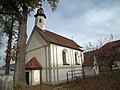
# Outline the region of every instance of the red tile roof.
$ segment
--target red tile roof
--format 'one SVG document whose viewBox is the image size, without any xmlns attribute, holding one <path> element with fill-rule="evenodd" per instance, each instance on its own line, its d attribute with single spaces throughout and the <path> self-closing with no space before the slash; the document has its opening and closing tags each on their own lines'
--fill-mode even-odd
<svg viewBox="0 0 120 90">
<path fill-rule="evenodd" d="M 42 69 L 42 67 L 38 61 L 34 56 L 30 61 L 25 64 L 25 68 L 28 69 Z"/>
<path fill-rule="evenodd" d="M 71 48 L 79 50 L 82 50 L 79 48 L 83 48 L 81 47 L 76 43 L 72 40 L 62 36 L 54 33 L 46 30 L 42 30 L 36 26 L 35 27 L 34 29 L 37 30 L 37 31 L 47 42 L 59 45 Z"/>
<path fill-rule="evenodd" d="M 92 51 L 90 52 L 84 53 L 84 61 L 83 65 L 86 66 L 92 66 L 93 65 L 94 57 L 94 51 Z"/>
<path fill-rule="evenodd" d="M 116 40 L 116 41 L 109 42 L 107 43 L 103 46 L 97 51 L 96 50 L 94 51 L 89 52 L 85 53 L 84 54 L 84 65 L 89 65 L 87 66 L 92 65 L 93 65 L 94 57 L 94 55 L 98 52 L 102 52 L 104 54 L 111 53 L 109 52 L 113 49 L 111 48 L 120 47 L 120 40 Z"/>
<path fill-rule="evenodd" d="M 110 50 L 111 50 L 111 49 L 116 47 L 120 47 L 120 40 L 116 40 L 116 41 L 109 42 L 105 44 L 105 45 L 100 48 L 100 50 L 103 49 L 107 50 L 105 49 Z"/>
</svg>

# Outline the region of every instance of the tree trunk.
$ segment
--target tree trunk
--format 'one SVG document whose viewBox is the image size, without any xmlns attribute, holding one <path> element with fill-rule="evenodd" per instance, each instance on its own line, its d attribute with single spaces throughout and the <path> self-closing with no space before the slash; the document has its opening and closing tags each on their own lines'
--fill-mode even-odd
<svg viewBox="0 0 120 90">
<path fill-rule="evenodd" d="M 17 51 L 16 55 L 17 59 L 15 68 L 14 79 L 14 85 L 18 85 L 23 86 L 21 85 L 26 85 L 25 72 L 25 61 L 26 47 L 27 33 L 26 35 L 27 21 L 28 8 L 27 7 L 23 7 L 23 15 L 22 22 L 19 29 L 18 38 L 17 47 Z"/>
<path fill-rule="evenodd" d="M 5 74 L 8 75 L 9 75 L 10 66 L 11 56 L 11 51 L 12 43 L 13 29 L 13 21 L 14 23 L 13 19 L 13 15 L 12 18 L 11 26 L 12 27 L 8 28 L 8 43 L 7 50 L 6 54 L 7 52 L 5 63 Z M 9 21 L 8 20 L 8 22 L 9 22 Z"/>
<path fill-rule="evenodd" d="M 10 34 L 8 38 L 8 42 L 7 53 L 5 63 L 5 74 L 9 74 L 10 65 L 11 55 L 11 51 L 12 39 L 12 35 Z"/>
</svg>

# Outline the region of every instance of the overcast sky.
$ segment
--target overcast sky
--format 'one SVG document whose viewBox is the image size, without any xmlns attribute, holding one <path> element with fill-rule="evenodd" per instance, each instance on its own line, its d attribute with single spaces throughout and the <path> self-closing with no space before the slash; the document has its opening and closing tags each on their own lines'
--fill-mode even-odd
<svg viewBox="0 0 120 90">
<path fill-rule="evenodd" d="M 56 11 L 52 12 L 51 11 L 48 4 L 44 3 L 43 4 L 44 11 L 47 17 L 46 22 L 46 29 L 48 30 L 64 36 L 72 39 L 76 41 L 80 46 L 84 46 L 84 44 L 90 42 L 94 43 L 98 43 L 97 41 L 100 37 L 109 39 L 111 34 L 113 35 L 114 40 L 120 39 L 120 0 L 60 0 L 60 3 L 59 3 L 57 8 Z M 37 12 L 33 12 L 35 13 L 32 13 L 28 20 L 28 38 L 34 26 L 34 19 L 33 15 Z"/>
<path fill-rule="evenodd" d="M 45 2 L 43 2 L 43 8 L 45 13 L 47 17 L 46 22 L 46 29 L 53 32 L 69 38 L 75 40 L 80 46 L 84 47 L 85 42 L 86 44 L 90 42 L 94 43 L 98 43 L 97 41 L 100 37 L 109 39 L 111 34 L 113 35 L 113 39 L 116 40 L 120 39 L 120 0 L 60 0 L 60 3 L 59 3 L 57 8 L 56 11 L 52 12 L 49 5 Z M 36 9 L 35 12 L 31 13 L 31 14 L 28 19 L 28 25 L 27 29 L 28 37 L 29 37 L 33 29 L 34 25 L 34 16 L 36 13 Z M 4 54 L 2 53 L 3 49 L 0 53 Z M 0 62 L 1 64 L 1 60 Z"/>
</svg>

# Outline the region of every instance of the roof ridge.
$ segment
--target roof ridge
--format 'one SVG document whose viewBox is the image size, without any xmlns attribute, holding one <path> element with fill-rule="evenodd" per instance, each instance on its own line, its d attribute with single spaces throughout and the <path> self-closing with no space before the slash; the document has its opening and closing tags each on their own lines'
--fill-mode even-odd
<svg viewBox="0 0 120 90">
<path fill-rule="evenodd" d="M 108 42 L 103 45 L 104 46 L 112 44 L 119 43 L 120 41 L 120 40 L 116 40 Z"/>
<path fill-rule="evenodd" d="M 79 48 L 83 48 L 82 47 L 78 45 L 75 41 L 69 38 L 63 36 L 59 34 L 55 33 L 51 31 L 46 30 L 48 29 L 44 30 L 44 31 L 37 27 L 36 28 L 38 32 L 43 38 L 44 40 L 50 43 L 51 43 L 62 46 L 74 49 L 78 50 L 82 50 Z"/>
<path fill-rule="evenodd" d="M 48 30 L 43 30 L 43 32 L 46 31 L 54 34 L 64 38 L 68 39 L 72 41 L 75 41 L 71 39 L 63 36 L 61 35 Z"/>
<path fill-rule="evenodd" d="M 120 40 L 113 40 L 115 41 L 111 41 L 105 44 L 111 43 L 120 42 Z"/>
<path fill-rule="evenodd" d="M 38 28 L 39 28 L 39 30 L 43 31 L 41 32 L 46 32 L 46 31 L 56 35 L 62 37 L 66 39 L 68 39 L 74 42 L 75 41 L 71 39 L 61 35 L 57 33 L 55 33 L 46 29 L 45 30 L 41 30 L 39 27 L 35 26 Z"/>
</svg>

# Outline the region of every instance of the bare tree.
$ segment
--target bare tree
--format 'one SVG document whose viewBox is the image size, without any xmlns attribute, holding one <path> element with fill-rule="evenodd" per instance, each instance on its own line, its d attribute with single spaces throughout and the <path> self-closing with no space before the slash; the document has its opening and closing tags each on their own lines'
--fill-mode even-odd
<svg viewBox="0 0 120 90">
<path fill-rule="evenodd" d="M 85 51 L 89 52 L 94 51 L 94 53 L 93 53 L 95 56 L 97 60 L 99 66 L 105 66 L 106 68 L 107 69 L 111 71 L 112 72 L 113 72 L 112 68 L 112 64 L 113 65 L 115 61 L 119 61 L 120 59 L 119 55 L 120 57 L 120 50 L 116 49 L 119 47 L 120 47 L 120 41 L 119 40 L 117 41 L 110 41 L 113 39 L 113 35 L 111 33 L 110 38 L 106 39 L 107 38 L 101 38 L 101 36 L 98 40 L 97 38 L 98 43 L 95 47 L 91 42 L 89 43 L 88 44 L 86 49 L 88 49 Z"/>
</svg>

